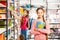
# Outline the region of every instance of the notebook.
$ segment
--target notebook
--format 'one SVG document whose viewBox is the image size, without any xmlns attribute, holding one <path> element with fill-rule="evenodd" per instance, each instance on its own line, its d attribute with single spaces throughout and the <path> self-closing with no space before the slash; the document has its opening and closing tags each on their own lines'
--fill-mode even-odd
<svg viewBox="0 0 60 40">
<path fill-rule="evenodd" d="M 36 24 L 36 28 L 40 28 L 41 29 L 42 28 L 43 29 L 45 25 L 45 23 L 40 21 L 37 21 Z"/>
</svg>

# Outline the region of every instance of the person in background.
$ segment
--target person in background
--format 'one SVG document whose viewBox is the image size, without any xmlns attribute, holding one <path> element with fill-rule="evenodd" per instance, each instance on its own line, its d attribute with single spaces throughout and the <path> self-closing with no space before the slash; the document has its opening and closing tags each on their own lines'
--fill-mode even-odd
<svg viewBox="0 0 60 40">
<path fill-rule="evenodd" d="M 33 34 L 34 34 L 34 40 L 47 40 L 47 34 L 51 33 L 50 32 L 50 28 L 49 23 L 45 20 L 44 19 L 44 14 L 45 10 L 43 8 L 39 7 L 40 8 L 36 8 L 38 9 L 36 10 L 38 18 L 37 19 L 33 21 L 32 26 L 30 33 Z"/>
<path fill-rule="evenodd" d="M 19 40 L 24 40 L 25 39 L 24 35 L 20 34 L 18 38 L 16 39 Z"/>
<path fill-rule="evenodd" d="M 20 21 L 20 22 L 21 34 L 24 35 L 25 39 L 23 40 L 27 40 L 26 35 L 27 37 L 27 29 L 28 17 L 29 11 L 25 9 L 24 8 L 24 12 L 23 16 L 18 16 L 15 14 L 14 13 L 15 11 L 12 12 L 12 15 L 16 17 L 15 18 L 19 19 Z"/>
<path fill-rule="evenodd" d="M 28 17 L 28 12 L 29 14 L 28 10 L 24 10 L 24 15 L 22 16 L 21 23 L 21 27 L 20 25 L 21 31 L 21 35 L 22 33 L 25 37 L 25 40 L 28 40 L 26 39 L 27 35 L 27 29 Z"/>
</svg>

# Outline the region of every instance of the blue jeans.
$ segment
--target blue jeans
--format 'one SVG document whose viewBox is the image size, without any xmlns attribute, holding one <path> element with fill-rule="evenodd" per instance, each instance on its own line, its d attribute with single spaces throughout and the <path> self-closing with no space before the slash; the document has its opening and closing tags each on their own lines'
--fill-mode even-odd
<svg viewBox="0 0 60 40">
<path fill-rule="evenodd" d="M 23 34 L 25 38 L 25 40 L 27 40 L 27 36 L 26 38 L 27 34 L 27 30 L 22 30 L 21 28 L 21 34 Z"/>
</svg>

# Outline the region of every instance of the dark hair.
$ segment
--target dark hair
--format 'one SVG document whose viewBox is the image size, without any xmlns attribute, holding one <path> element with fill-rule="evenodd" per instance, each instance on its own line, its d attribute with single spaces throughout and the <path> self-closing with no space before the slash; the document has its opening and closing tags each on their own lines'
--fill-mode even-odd
<svg viewBox="0 0 60 40">
<path fill-rule="evenodd" d="M 28 14 L 29 12 L 26 8 L 25 10 L 24 8 L 23 12 L 26 10 Z"/>
<path fill-rule="evenodd" d="M 30 10 L 24 9 L 23 12 L 26 11 L 27 13 L 26 17 L 28 17 L 29 11 Z"/>
<path fill-rule="evenodd" d="M 20 34 L 22 35 L 19 36 L 20 40 L 24 40 L 25 39 L 24 35 Z"/>
<path fill-rule="evenodd" d="M 39 7 L 39 9 L 38 7 L 36 11 L 37 13 L 39 12 L 37 11 L 41 9 L 44 13 L 45 11 L 43 8 Z"/>
<path fill-rule="evenodd" d="M 36 11 L 38 15 L 38 10 L 40 10 L 41 9 L 44 13 L 45 11 L 43 8 L 39 7 L 39 9 L 38 7 Z M 44 18 L 44 14 L 43 17 L 43 21 L 45 22 Z"/>
</svg>

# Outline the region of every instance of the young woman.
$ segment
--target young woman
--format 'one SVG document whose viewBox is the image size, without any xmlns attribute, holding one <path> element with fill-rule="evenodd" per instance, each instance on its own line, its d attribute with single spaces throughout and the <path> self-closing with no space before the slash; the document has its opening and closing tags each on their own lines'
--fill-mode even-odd
<svg viewBox="0 0 60 40">
<path fill-rule="evenodd" d="M 21 33 L 23 36 L 24 34 L 25 40 L 28 40 L 26 39 L 27 33 L 27 27 L 28 19 L 28 15 L 29 11 L 25 9 L 24 8 L 24 13 L 22 17 L 20 16 L 18 16 L 13 13 L 11 14 L 15 16 L 15 18 L 19 19 L 21 24 L 20 23 Z"/>
<path fill-rule="evenodd" d="M 50 28 L 48 23 L 46 23 L 48 22 L 44 20 L 44 14 L 45 10 L 43 8 L 39 8 L 35 11 L 37 12 L 37 16 L 38 16 L 37 20 L 34 20 L 33 25 L 32 23 L 31 33 L 34 34 L 34 40 L 47 40 L 47 34 L 51 33 L 50 32 Z"/>
</svg>

